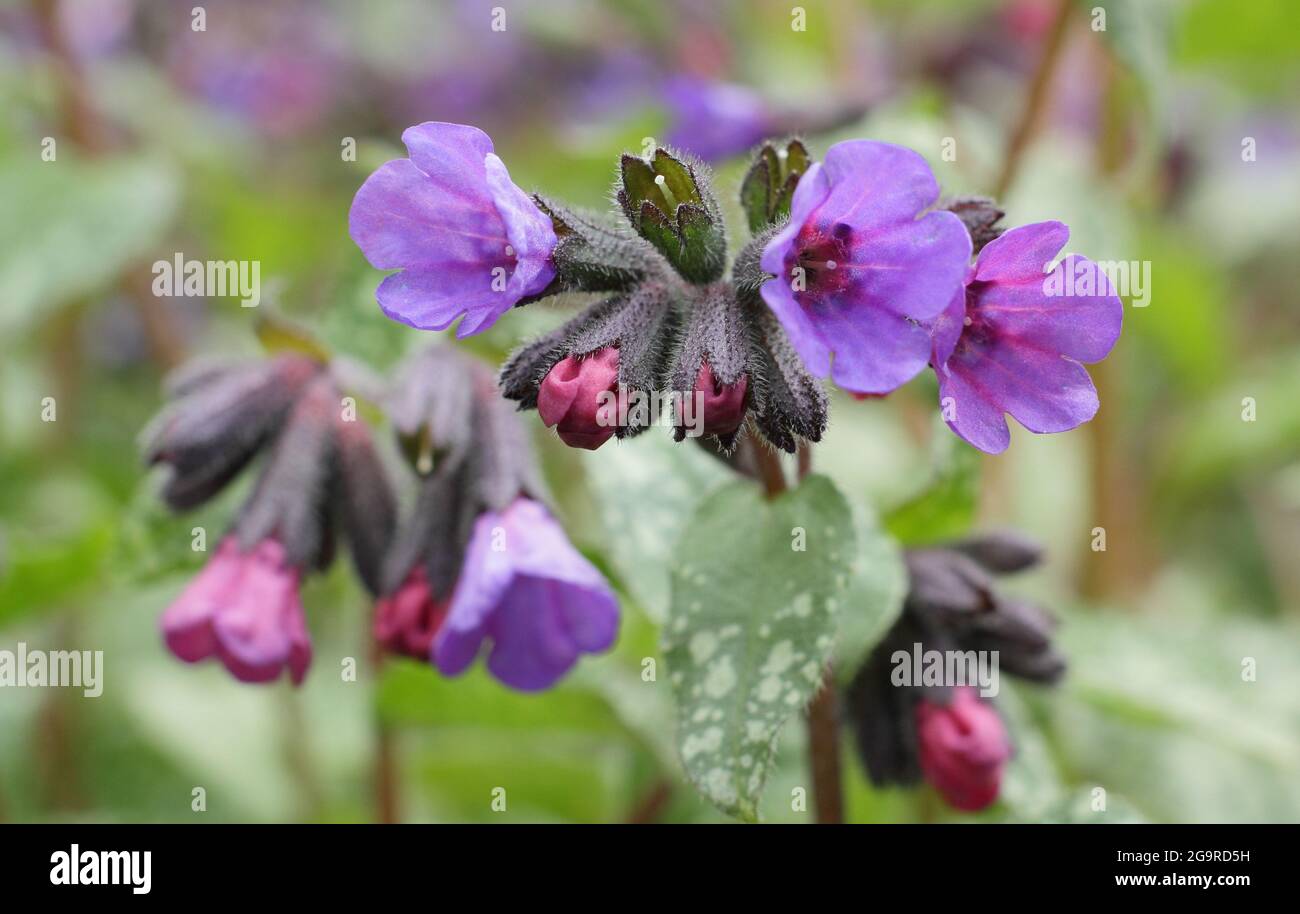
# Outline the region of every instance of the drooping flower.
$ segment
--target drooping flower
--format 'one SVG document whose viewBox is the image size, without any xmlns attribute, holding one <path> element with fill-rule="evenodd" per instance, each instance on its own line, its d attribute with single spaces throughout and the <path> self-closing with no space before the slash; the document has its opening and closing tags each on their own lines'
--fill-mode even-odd
<svg viewBox="0 0 1300 914">
<path fill-rule="evenodd" d="M 1070 232 L 1063 223 L 1050 221 L 1013 228 L 986 245 L 947 308 L 934 322 L 931 359 L 939 381 L 940 400 L 947 425 L 966 442 L 988 453 L 1000 453 L 1009 445 L 1010 435 L 1004 414 L 1008 413 L 1033 433 L 1069 431 L 1092 418 L 1099 406 L 1096 390 L 1083 364 L 1104 360 L 1120 335 L 1123 307 L 1108 278 L 1093 261 L 1073 254 L 1062 259 L 1049 273 L 1045 270 L 1067 242 Z"/>
<path fill-rule="evenodd" d="M 569 355 L 554 365 L 544 377 L 537 393 L 537 409 L 546 427 L 554 427 L 564 443 L 571 447 L 595 450 L 605 443 L 616 431 L 616 400 L 619 372 L 619 350 L 615 347 L 605 347 L 585 357 Z"/>
<path fill-rule="evenodd" d="M 952 689 L 950 702 L 946 705 L 924 699 L 915 707 L 920 766 L 926 780 L 934 786 L 954 808 L 965 811 L 978 811 L 990 805 L 997 798 L 1005 765 L 1011 754 L 1011 746 L 1003 723 L 992 706 L 981 700 L 976 689 L 969 687 Z"/>
<path fill-rule="evenodd" d="M 311 661 L 311 646 L 299 597 L 300 572 L 286 563 L 284 547 L 274 539 L 266 539 L 247 551 L 242 551 L 234 535 L 225 539 L 209 563 L 162 615 L 161 627 L 167 647 L 180 659 L 192 663 L 216 656 L 240 682 L 265 682 L 275 680 L 286 667 L 294 684 L 300 684 Z"/>
<path fill-rule="evenodd" d="M 612 646 L 620 624 L 617 601 L 601 573 L 570 544 L 564 532 L 540 503 L 522 496 L 503 511 L 483 513 L 476 522 L 448 613 L 433 644 L 433 660 L 445 675 L 457 675 L 474 662 L 485 641 L 492 643 L 487 659 L 488 670 L 507 686 L 526 691 L 546 689 L 566 673 L 583 653 L 600 653 Z"/>
<path fill-rule="evenodd" d="M 376 606 L 375 633 L 388 650 L 433 662 L 447 675 L 459 674 L 475 660 L 485 641 L 490 643 L 488 670 L 507 686 L 531 692 L 552 686 L 583 654 L 605 650 L 615 640 L 619 621 L 617 601 L 601 574 L 577 552 L 539 499 L 544 495 L 527 436 L 510 403 L 501 396 L 486 365 L 452 347 L 439 344 L 411 359 L 399 374 L 399 388 L 409 392 L 390 405 L 394 423 L 405 438 L 424 440 L 432 458 L 421 476 L 417 505 L 393 542 L 386 565 L 384 595 Z"/>
<path fill-rule="evenodd" d="M 176 511 L 202 504 L 223 489 L 261 451 L 268 450 L 257 481 L 232 526 L 206 567 L 165 612 L 160 623 L 166 646 L 183 661 L 192 662 L 215 656 L 242 682 L 267 682 L 287 666 L 294 684 L 302 682 L 312 655 L 299 594 L 301 578 L 331 564 L 337 532 L 346 537 L 361 582 L 374 593 L 394 522 L 393 496 L 365 425 L 342 409 L 343 399 L 327 365 L 301 356 L 284 356 L 264 362 L 189 367 L 168 384 L 176 399 L 152 425 L 145 446 L 147 461 L 169 469 L 162 496 Z"/>
<path fill-rule="evenodd" d="M 839 387 L 861 393 L 887 393 L 914 377 L 930 360 L 930 339 L 921 322 L 931 321 L 948 305 L 963 279 L 971 253 L 971 241 L 960 219 L 950 212 L 921 213 L 936 202 L 940 188 L 924 159 L 909 148 L 856 139 L 832 145 L 823 163 L 813 164 L 800 179 L 793 198 L 789 223 L 768 242 L 760 261 L 762 269 L 775 276 L 760 287 L 762 297 L 781 322 L 797 352 L 813 375 L 830 376 Z"/>
<path fill-rule="evenodd" d="M 997 797 L 1003 768 L 1011 750 L 1006 731 L 989 698 L 983 698 L 970 679 L 936 682 L 897 676 L 899 655 L 907 659 L 934 651 L 958 651 L 964 656 L 997 655 L 997 670 L 1037 684 L 1052 685 L 1065 673 L 1065 660 L 1052 644 L 1054 621 L 1044 609 L 999 591 L 993 574 L 1012 573 L 1034 566 L 1041 558 L 1039 546 L 1013 533 L 995 532 L 941 546 L 906 551 L 909 587 L 900 616 L 856 674 L 848 691 L 849 718 L 855 731 L 857 749 L 871 781 L 877 785 L 914 785 L 923 779 L 935 785 L 954 808 L 971 811 L 983 808 Z M 997 688 L 996 681 L 979 681 L 980 688 Z"/>
<path fill-rule="evenodd" d="M 349 233 L 374 268 L 401 270 L 385 278 L 377 289 L 377 300 L 388 317 L 421 329 L 443 330 L 464 314 L 456 334 L 462 338 L 486 329 L 521 299 L 542 292 L 556 276 L 551 255 L 558 241 L 551 221 L 510 178 L 489 137 L 476 127 L 429 121 L 407 129 L 402 136 L 410 157 L 385 163 L 358 190 L 349 215 Z"/>
</svg>

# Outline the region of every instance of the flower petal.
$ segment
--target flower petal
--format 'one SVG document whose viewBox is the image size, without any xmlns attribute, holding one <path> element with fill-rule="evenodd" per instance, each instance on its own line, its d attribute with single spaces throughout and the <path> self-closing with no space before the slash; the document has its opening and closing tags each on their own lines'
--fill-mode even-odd
<svg viewBox="0 0 1300 914">
<path fill-rule="evenodd" d="M 484 158 L 495 150 L 490 137 L 477 127 L 454 123 L 429 121 L 407 128 L 402 135 L 410 160 L 423 172 L 437 183 L 451 190 L 472 181 L 473 187 L 465 187 L 467 191 L 482 185 L 484 170 Z"/>
<path fill-rule="evenodd" d="M 1046 274 L 1045 267 L 1052 262 L 1068 240 L 1069 228 L 1059 221 L 1046 221 L 1013 228 L 987 244 L 982 250 L 977 260 L 975 280 L 982 282 L 1006 282 L 1013 283 L 1034 281 L 1040 284 Z"/>
<path fill-rule="evenodd" d="M 946 362 L 954 350 L 964 328 L 967 294 L 964 283 L 953 296 L 947 308 L 935 318 L 930 328 L 932 346 L 931 364 L 937 368 Z"/>
<path fill-rule="evenodd" d="M 579 649 L 565 623 L 563 607 L 573 596 L 571 587 L 558 581 L 526 575 L 516 578 L 502 603 L 493 616 L 490 628 L 493 644 L 487 663 L 489 671 L 504 684 L 526 692 L 548 688 L 573 666 L 579 656 Z"/>
<path fill-rule="evenodd" d="M 395 160 L 384 164 L 367 178 L 355 196 L 349 214 L 349 234 L 372 265 L 378 269 L 437 267 L 458 264 L 479 266 L 484 263 L 503 261 L 508 242 L 505 226 L 481 177 L 477 185 L 466 182 L 439 183 L 409 160 Z"/>
<path fill-rule="evenodd" d="M 486 512 L 477 519 L 463 560 L 461 573 L 442 627 L 434 641 L 431 658 L 444 675 L 453 676 L 462 672 L 472 664 L 479 652 L 493 613 L 510 587 L 515 575 L 513 557 L 509 549 L 493 550 L 494 531 L 503 527 L 503 515 L 496 512 Z"/>
<path fill-rule="evenodd" d="M 493 290 L 492 277 L 482 263 L 456 263 L 441 267 L 406 270 L 385 278 L 377 289 L 376 298 L 383 312 L 392 319 L 423 330 L 444 330 L 464 313 L 465 319 L 456 334 L 461 338 L 489 325 L 514 305 L 514 299 L 504 291 Z"/>
<path fill-rule="evenodd" d="M 504 223 L 507 238 L 517 263 L 506 290 L 515 300 L 541 291 L 555 278 L 555 269 L 549 258 L 558 242 L 551 219 L 538 208 L 531 198 L 513 183 L 502 160 L 494 154 L 487 154 L 485 162 L 487 187 L 497 210 Z"/>
<path fill-rule="evenodd" d="M 1011 338 L 995 337 L 982 344 L 968 344 L 963 341 L 939 373 L 941 403 L 951 396 L 954 419 L 948 423 L 959 436 L 989 454 L 1003 451 L 1010 440 L 1001 413 L 1009 413 L 1026 428 L 1036 433 L 1053 433 L 1072 429 L 1094 417 L 1099 404 L 1096 391 L 1085 368 L 1075 361 Z"/>
<path fill-rule="evenodd" d="M 928 164 L 920 154 L 903 146 L 869 140 L 852 140 L 833 144 L 825 155 L 825 170 L 831 184 L 831 192 L 819 209 L 818 220 L 824 224 L 846 223 L 856 227 L 876 226 L 912 221 L 918 213 L 932 205 L 939 197 L 939 186 Z"/>
</svg>

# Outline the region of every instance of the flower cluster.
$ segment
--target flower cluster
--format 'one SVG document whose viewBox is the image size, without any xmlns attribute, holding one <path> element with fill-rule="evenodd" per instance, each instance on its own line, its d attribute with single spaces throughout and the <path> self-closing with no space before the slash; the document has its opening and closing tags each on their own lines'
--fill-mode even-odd
<svg viewBox="0 0 1300 914">
<path fill-rule="evenodd" d="M 333 377 L 320 362 L 306 356 L 286 355 L 262 362 L 190 366 L 170 382 L 171 402 L 146 433 L 145 460 L 170 468 L 161 496 L 174 511 L 196 507 L 219 493 L 263 451 L 267 453 L 254 488 L 207 566 L 164 613 L 161 624 L 165 641 L 175 655 L 190 663 L 216 656 L 236 678 L 248 682 L 274 681 L 287 666 L 293 682 L 301 682 L 311 661 L 311 647 L 298 590 L 303 576 L 331 564 L 336 530 L 346 536 L 360 579 L 374 591 L 378 585 L 382 560 L 395 520 L 395 501 L 365 424 L 353 417 Z"/>
<path fill-rule="evenodd" d="M 262 451 L 267 453 L 251 494 L 205 568 L 166 610 L 160 624 L 168 649 L 187 663 L 216 657 L 242 682 L 263 682 L 277 679 L 286 667 L 295 685 L 304 679 L 313 653 L 298 589 L 303 577 L 330 565 L 336 531 L 346 538 L 361 584 L 376 597 L 374 635 L 384 649 L 433 663 L 448 676 L 464 671 L 489 642 L 487 668 L 505 684 L 525 691 L 550 687 L 580 655 L 610 648 L 618 632 L 618 602 L 600 573 L 575 550 L 543 505 L 527 442 L 486 367 L 448 347 L 434 347 L 411 360 L 380 399 L 421 476 L 416 509 L 399 525 L 397 498 L 368 426 L 356 415 L 355 399 L 344 396 L 333 366 L 303 355 L 285 355 L 261 362 L 187 367 L 169 383 L 173 401 L 146 432 L 146 460 L 170 468 L 161 495 L 174 511 L 196 507 L 227 487 Z"/>
<path fill-rule="evenodd" d="M 922 779 L 933 785 L 953 807 L 966 811 L 982 810 L 998 797 L 1003 771 L 1012 751 L 1008 733 L 990 699 L 972 682 L 941 681 L 936 665 L 936 681 L 897 675 L 907 658 L 933 653 L 967 659 L 996 656 L 999 670 L 1031 682 L 1053 685 L 1065 672 L 1065 660 L 1052 646 L 1053 619 L 1044 609 L 998 592 L 991 575 L 1020 571 L 1039 562 L 1037 547 L 1009 534 L 991 534 L 939 547 L 909 550 L 905 556 L 911 582 L 901 615 L 853 679 L 848 696 L 850 720 L 856 731 L 859 753 L 872 782 L 878 785 L 911 785 Z"/>
<path fill-rule="evenodd" d="M 538 413 L 571 446 L 591 449 L 645 430 L 663 414 L 678 439 L 707 435 L 728 451 L 748 424 L 773 446 L 792 452 L 800 439 L 819 440 L 826 424 L 826 401 L 817 378 L 830 377 L 840 388 L 860 396 L 884 396 L 931 365 L 939 380 L 943 416 L 955 433 L 983 451 L 998 453 L 1008 445 L 1007 412 L 1033 432 L 1067 431 L 1093 417 L 1099 405 L 1084 363 L 1104 359 L 1119 336 L 1123 305 L 1094 263 L 1072 255 L 1051 267 L 1069 235 L 1061 223 L 1047 222 L 1001 231 L 997 207 L 976 197 L 940 201 L 939 187 L 926 161 L 911 149 L 866 139 L 836 143 L 818 163 L 799 140 L 760 148 L 739 190 L 753 240 L 737 253 L 727 278 L 727 244 L 721 212 L 704 164 L 660 146 L 644 157 L 623 155 L 615 195 L 624 221 L 572 209 L 514 186 L 486 136 L 470 126 L 430 122 L 404 132 L 409 158 L 386 163 L 357 192 L 350 216 L 351 236 L 376 268 L 401 270 L 382 281 L 377 298 L 387 315 L 418 327 L 443 330 L 460 317 L 459 336 L 480 332 L 513 306 L 573 290 L 608 296 L 513 354 L 500 371 L 503 395 Z M 1059 280 L 1082 269 L 1096 276 L 1080 295 Z"/>
<path fill-rule="evenodd" d="M 412 360 L 399 376 L 389 413 L 404 440 L 431 448 L 439 455 L 422 481 L 415 511 L 396 537 L 385 570 L 384 596 L 376 606 L 375 637 L 391 651 L 433 661 L 446 676 L 460 673 L 474 661 L 485 641 L 492 644 L 486 661 L 489 671 L 508 686 L 527 691 L 547 688 L 570 669 L 580 654 L 602 652 L 613 644 L 619 626 L 618 603 L 601 573 L 574 548 L 544 506 L 526 435 L 498 393 L 489 369 L 449 347 L 433 347 Z"/>
</svg>

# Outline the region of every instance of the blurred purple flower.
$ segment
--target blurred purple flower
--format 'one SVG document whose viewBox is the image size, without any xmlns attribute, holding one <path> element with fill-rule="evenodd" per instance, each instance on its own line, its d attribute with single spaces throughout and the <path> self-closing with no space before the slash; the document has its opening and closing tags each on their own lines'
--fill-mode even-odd
<svg viewBox="0 0 1300 914">
<path fill-rule="evenodd" d="M 421 329 L 443 330 L 464 314 L 456 335 L 462 338 L 489 328 L 499 316 L 525 297 L 542 291 L 556 276 L 551 254 L 558 241 L 549 218 L 514 184 L 486 134 L 472 126 L 430 121 L 407 129 L 402 137 L 411 157 L 386 163 L 367 179 L 355 196 L 349 216 L 349 233 L 374 268 L 402 270 L 382 281 L 376 293 L 380 306 L 390 318 Z"/>
<path fill-rule="evenodd" d="M 272 682 L 287 666 L 293 684 L 301 684 L 311 660 L 311 646 L 299 597 L 300 571 L 287 564 L 284 547 L 274 539 L 265 539 L 248 551 L 242 551 L 235 536 L 225 538 L 214 557 L 163 614 L 161 628 L 168 648 L 181 660 L 192 663 L 216 656 L 240 682 Z"/>
<path fill-rule="evenodd" d="M 290 136 L 318 126 L 338 103 L 354 76 L 345 39 L 331 11 L 301 0 L 270 4 L 247 0 L 233 0 L 221 16 L 208 16 L 205 31 L 193 32 L 191 4 L 179 5 L 165 12 L 168 33 L 176 36 L 169 46 L 169 67 L 180 85 L 216 109 L 242 119 L 263 132 L 276 137 Z"/>
<path fill-rule="evenodd" d="M 729 83 L 707 81 L 683 76 L 670 79 L 664 87 L 664 97 L 674 118 L 668 136 L 668 145 L 687 151 L 707 161 L 715 161 L 744 153 L 776 130 L 768 107 L 759 94 L 743 86 Z"/>
<path fill-rule="evenodd" d="M 477 518 L 448 614 L 434 642 L 432 658 L 444 675 L 459 675 L 477 658 L 485 638 L 493 642 L 487 661 L 488 670 L 503 683 L 519 690 L 536 691 L 550 687 L 573 666 L 580 654 L 601 652 L 613 645 L 619 625 L 618 603 L 600 572 L 570 544 L 564 532 L 540 503 L 521 495 L 502 512 L 489 511 Z"/>
<path fill-rule="evenodd" d="M 762 284 L 761 294 L 782 325 L 811 374 L 824 377 L 830 373 L 838 386 L 858 393 L 887 393 L 909 380 L 927 365 L 931 349 L 928 333 L 918 322 L 932 320 L 943 310 L 961 284 L 971 253 L 971 241 L 960 219 L 948 211 L 919 214 L 936 201 L 940 189 L 926 161 L 910 148 L 856 139 L 832 145 L 823 162 L 812 165 L 796 187 L 789 224 L 773 238 L 762 254 L 761 267 L 776 277 Z"/>
<path fill-rule="evenodd" d="M 970 444 L 988 453 L 1001 453 L 1011 440 L 1004 413 L 1009 413 L 1033 433 L 1049 433 L 1070 430 L 1092 418 L 1099 406 L 1095 387 L 1082 363 L 1104 360 L 1120 335 L 1123 307 L 1108 278 L 1091 260 L 1075 255 L 1066 256 L 1049 274 L 1044 271 L 1068 240 L 1070 230 L 1060 222 L 1050 221 L 1014 228 L 986 245 L 947 308 L 933 323 L 932 362 L 939 380 L 939 396 L 949 428 Z"/>
</svg>

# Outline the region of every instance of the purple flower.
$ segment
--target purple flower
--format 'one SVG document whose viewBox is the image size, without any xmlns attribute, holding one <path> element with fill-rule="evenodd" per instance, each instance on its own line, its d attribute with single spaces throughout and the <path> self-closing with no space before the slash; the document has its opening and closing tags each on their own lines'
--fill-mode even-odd
<svg viewBox="0 0 1300 914">
<path fill-rule="evenodd" d="M 192 663 L 215 655 L 240 682 L 267 682 L 276 679 L 287 665 L 293 684 L 301 684 L 311 660 L 311 646 L 299 597 L 299 572 L 286 564 L 284 548 L 273 539 L 264 540 L 247 552 L 241 552 L 235 536 L 225 539 L 212 559 L 164 613 L 160 625 L 168 648 L 181 660 Z"/>
<path fill-rule="evenodd" d="M 612 646 L 619 626 L 618 603 L 601 574 L 570 545 L 563 531 L 541 504 L 521 495 L 502 512 L 487 511 L 477 519 L 448 613 L 434 641 L 431 658 L 445 675 L 459 675 L 477 658 L 485 638 L 493 643 L 486 663 L 490 672 L 504 684 L 523 691 L 537 691 L 551 686 L 574 665 L 580 653 L 598 653 Z"/>
<path fill-rule="evenodd" d="M 832 145 L 822 163 L 812 165 L 796 186 L 789 223 L 765 248 L 760 266 L 776 277 L 761 286 L 761 295 L 780 321 L 810 373 L 824 377 L 830 373 L 838 386 L 859 393 L 887 393 L 914 377 L 930 360 L 930 339 L 921 322 L 933 320 L 948 304 L 960 285 L 971 254 L 971 241 L 959 218 L 948 211 L 917 215 L 935 202 L 940 190 L 925 160 L 911 149 L 878 142 L 855 140 Z"/>
<path fill-rule="evenodd" d="M 1068 431 L 1091 419 L 1099 407 L 1097 393 L 1082 362 L 1096 362 L 1106 357 L 1120 335 L 1123 305 L 1104 273 L 1091 260 L 1075 255 L 1066 256 L 1049 274 L 1044 270 L 1067 242 L 1070 230 L 1062 223 L 1051 221 L 1014 228 L 986 245 L 969 271 L 965 283 L 933 325 L 932 363 L 938 376 L 940 401 L 948 424 L 958 436 L 986 453 L 1000 453 L 1008 447 L 1010 435 L 1003 413 L 1008 413 L 1033 433 Z"/>
<path fill-rule="evenodd" d="M 702 80 L 686 77 L 676 77 L 667 81 L 663 94 L 675 118 L 668 139 L 668 145 L 690 152 L 707 161 L 715 161 L 746 152 L 773 132 L 773 118 L 762 98 L 752 90 L 740 85 Z"/>
<path fill-rule="evenodd" d="M 349 215 L 349 233 L 374 268 L 401 270 L 378 285 L 377 300 L 388 317 L 421 329 L 443 330 L 464 314 L 456 335 L 462 338 L 489 328 L 498 317 L 525 297 L 541 292 L 556 276 L 551 254 L 558 241 L 549 218 L 514 184 L 486 134 L 472 126 L 429 121 L 402 133 L 410 158 L 384 163 L 358 190 Z"/>
</svg>

